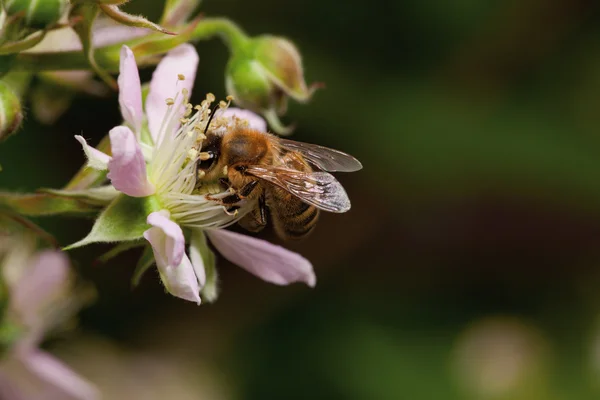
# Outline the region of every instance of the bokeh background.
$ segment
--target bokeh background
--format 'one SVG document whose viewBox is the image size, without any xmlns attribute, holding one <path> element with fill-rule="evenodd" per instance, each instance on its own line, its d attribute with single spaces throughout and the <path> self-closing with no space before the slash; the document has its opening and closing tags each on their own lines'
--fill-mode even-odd
<svg viewBox="0 0 600 400">
<path fill-rule="evenodd" d="M 197 307 L 166 295 L 155 273 L 149 273 L 133 292 L 128 284 L 139 253 L 133 250 L 102 266 L 92 262 L 108 248 L 98 245 L 71 252 L 77 268 L 98 287 L 98 302 L 81 313 L 79 329 L 49 341 L 46 346 L 102 387 L 107 398 L 250 400 L 290 399 L 397 400 L 463 399 L 568 400 L 600 398 L 600 18 L 596 2 L 581 0 L 464 0 L 346 1 L 205 0 L 200 10 L 208 16 L 230 16 L 251 34 L 270 33 L 291 37 L 303 53 L 307 80 L 327 83 L 308 105 L 292 104 L 286 121 L 298 124 L 294 139 L 326 145 L 355 155 L 365 164 L 361 172 L 339 176 L 354 203 L 347 215 L 324 215 L 315 233 L 303 242 L 285 245 L 312 260 L 319 278 L 316 288 L 271 286 L 223 260 L 219 262 L 222 293 L 216 304 Z M 81 132 L 95 144 L 120 119 L 115 96 L 105 99 L 83 97 L 51 128 L 28 118 L 23 132 L 0 147 L 3 187 L 22 190 L 62 186 L 85 160 L 73 135 Z M 201 62 L 194 93 L 197 100 L 210 91 L 224 98 L 224 69 L 228 52 L 218 40 L 198 43 Z M 38 221 L 65 245 L 82 237 L 90 228 L 91 220 L 47 218 Z M 158 19 L 162 1 L 132 1 L 128 9 Z M 260 236 L 278 242 L 271 231 Z"/>
</svg>

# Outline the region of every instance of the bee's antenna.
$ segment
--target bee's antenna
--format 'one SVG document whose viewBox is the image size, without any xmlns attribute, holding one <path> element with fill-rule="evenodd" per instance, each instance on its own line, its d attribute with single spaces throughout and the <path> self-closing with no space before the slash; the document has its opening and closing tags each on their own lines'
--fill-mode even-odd
<svg viewBox="0 0 600 400">
<path fill-rule="evenodd" d="M 203 133 L 205 136 L 207 132 L 211 122 L 216 112 L 219 107 L 218 103 L 213 109 L 209 117 L 209 119 L 207 123 L 204 131 Z"/>
</svg>

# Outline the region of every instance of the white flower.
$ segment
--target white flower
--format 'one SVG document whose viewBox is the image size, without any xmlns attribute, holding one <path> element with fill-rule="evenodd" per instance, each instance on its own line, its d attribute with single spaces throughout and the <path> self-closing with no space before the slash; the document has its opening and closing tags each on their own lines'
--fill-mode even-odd
<svg viewBox="0 0 600 400">
<path fill-rule="evenodd" d="M 88 146 L 82 136 L 76 136 L 83 146 L 90 167 L 108 171 L 108 177 L 115 189 L 130 197 L 148 197 L 160 207 L 147 214 L 147 222 L 151 227 L 142 234 L 151 245 L 162 280 L 168 291 L 174 295 L 199 304 L 201 300 L 200 293 L 208 286 L 202 253 L 206 248 L 203 237 L 205 232 L 224 257 L 265 280 L 280 285 L 301 281 L 313 286 L 315 282 L 314 272 L 309 261 L 297 254 L 262 240 L 222 230 L 235 222 L 251 208 L 253 204 L 244 204 L 237 215 L 227 214 L 222 206 L 207 199 L 196 191 L 196 165 L 200 157 L 206 126 L 209 121 L 210 109 L 214 96 L 210 95 L 200 105 L 193 107 L 188 101 L 198 62 L 198 56 L 193 46 L 184 44 L 172 50 L 158 65 L 153 75 L 144 108 L 139 75 L 133 54 L 128 47 L 122 46 L 119 82 L 119 102 L 126 125 L 113 128 L 110 132 L 112 157 Z M 233 124 L 248 124 L 256 129 L 266 130 L 266 121 L 253 113 L 243 110 L 228 109 L 213 118 L 211 129 L 227 129 Z M 182 227 L 191 230 L 189 257 L 185 252 L 185 240 Z M 212 196 L 226 196 L 227 191 Z"/>
</svg>

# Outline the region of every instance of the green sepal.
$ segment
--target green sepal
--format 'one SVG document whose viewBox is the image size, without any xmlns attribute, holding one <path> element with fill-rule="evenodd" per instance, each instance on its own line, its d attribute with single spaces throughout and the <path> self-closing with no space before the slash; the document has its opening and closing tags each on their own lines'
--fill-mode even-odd
<svg viewBox="0 0 600 400">
<path fill-rule="evenodd" d="M 87 204 L 101 206 L 106 206 L 112 202 L 120 193 L 111 185 L 106 185 L 104 186 L 81 190 L 71 190 L 49 189 L 40 189 L 39 191 L 43 193 L 47 193 L 62 197 L 64 197 L 83 200 Z"/>
<path fill-rule="evenodd" d="M 121 24 L 133 27 L 138 27 L 150 29 L 164 34 L 175 35 L 175 33 L 171 32 L 159 25 L 152 22 L 141 16 L 137 16 L 129 14 L 120 10 L 118 4 L 106 4 L 98 3 L 100 9 L 109 17 L 117 22 L 121 23 Z"/>
<path fill-rule="evenodd" d="M 166 26 L 177 26 L 186 22 L 190 16 L 200 3 L 200 0 L 166 0 L 162 15 L 159 23 Z"/>
<path fill-rule="evenodd" d="M 133 241 L 123 242 L 113 247 L 113 248 L 96 259 L 96 263 L 105 263 L 111 260 L 122 253 L 126 251 L 134 248 L 143 246 L 146 242 L 142 240 L 137 241 Z"/>
<path fill-rule="evenodd" d="M 106 180 L 107 171 L 101 171 L 90 168 L 85 165 L 80 168 L 80 169 L 64 188 L 66 190 L 81 190 L 90 188 L 100 184 Z M 107 133 L 95 148 L 111 156 L 110 140 L 109 135 Z"/>
<path fill-rule="evenodd" d="M 152 249 L 149 245 L 145 247 L 141 257 L 139 259 L 133 274 L 131 282 L 132 287 L 134 288 L 138 286 L 141 279 L 144 274 L 155 262 L 154 254 Z"/>
<path fill-rule="evenodd" d="M 17 53 L 31 48 L 40 43 L 44 38 L 46 34 L 46 31 L 37 31 L 20 40 L 8 42 L 0 46 L 0 55 L 5 55 Z"/>
<path fill-rule="evenodd" d="M 0 210 L 7 210 L 21 215 L 30 216 L 46 216 L 64 214 L 89 214 L 97 212 L 100 207 L 87 203 L 81 199 L 67 196 L 61 196 L 49 193 L 28 193 L 24 194 L 5 192 L 0 192 Z"/>
<path fill-rule="evenodd" d="M 201 289 L 200 294 L 202 301 L 210 303 L 214 302 L 218 297 L 219 292 L 218 287 L 218 278 L 216 266 L 216 259 L 215 255 L 208 245 L 207 239 L 205 233 L 201 230 L 197 229 L 192 231 L 190 242 L 190 247 L 196 248 L 201 255 L 204 266 L 206 277 L 205 285 Z"/>
<path fill-rule="evenodd" d="M 198 18 L 188 24 L 184 30 L 175 36 L 153 35 L 147 36 L 151 40 L 146 40 L 138 44 L 132 45 L 130 46 L 134 54 L 137 56 L 145 57 L 163 54 L 182 44 L 191 40 L 196 27 L 201 20 Z"/>
<path fill-rule="evenodd" d="M 147 215 L 160 209 L 156 200 L 153 196 L 143 197 L 131 197 L 121 194 L 100 214 L 91 231 L 84 239 L 64 248 L 64 251 L 94 243 L 103 242 L 116 242 L 137 240 L 143 237 L 143 232 L 150 228 L 146 221 Z"/>
</svg>

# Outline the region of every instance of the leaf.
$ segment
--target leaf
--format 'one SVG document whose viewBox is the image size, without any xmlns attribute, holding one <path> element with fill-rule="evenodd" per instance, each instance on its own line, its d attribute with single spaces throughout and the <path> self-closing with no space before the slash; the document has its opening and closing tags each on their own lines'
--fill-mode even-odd
<svg viewBox="0 0 600 400">
<path fill-rule="evenodd" d="M 99 211 L 99 207 L 88 203 L 80 199 L 71 197 L 57 195 L 49 193 L 34 193 L 22 194 L 16 193 L 0 192 L 0 210 L 4 209 L 10 211 L 26 216 L 46 216 L 64 214 L 89 214 Z"/>
<path fill-rule="evenodd" d="M 151 227 L 145 222 L 150 209 L 154 208 L 154 198 L 150 197 L 137 198 L 131 197 L 121 194 L 100 214 L 91 231 L 84 239 L 69 246 L 63 250 L 68 250 L 93 243 L 104 242 L 116 242 L 136 240 L 142 238 L 144 231 Z"/>
<path fill-rule="evenodd" d="M 132 277 L 132 287 L 137 287 L 144 273 L 155 263 L 154 254 L 152 250 L 151 246 L 147 245 L 145 248 L 140 259 L 137 264 Z"/>
</svg>

